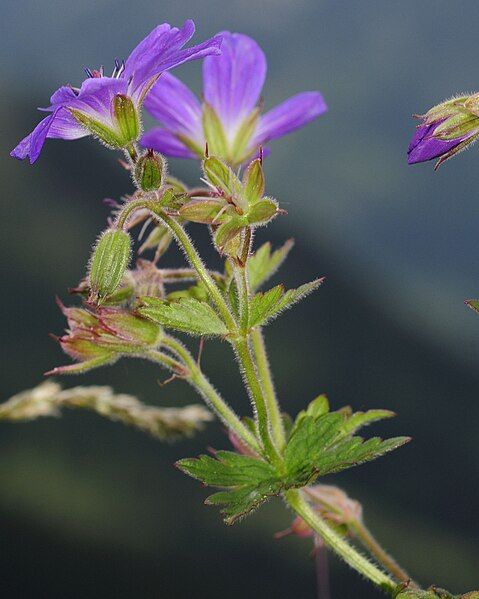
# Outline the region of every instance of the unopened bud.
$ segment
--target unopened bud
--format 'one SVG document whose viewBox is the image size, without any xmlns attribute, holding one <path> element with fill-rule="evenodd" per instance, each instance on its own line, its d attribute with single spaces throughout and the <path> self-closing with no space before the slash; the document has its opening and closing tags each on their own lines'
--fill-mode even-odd
<svg viewBox="0 0 479 599">
<path fill-rule="evenodd" d="M 90 263 L 89 280 L 91 293 L 90 300 L 98 302 L 106 298 L 116 290 L 121 282 L 129 263 L 131 250 L 131 240 L 128 233 L 120 229 L 111 229 L 104 232 L 101 236 L 93 252 Z"/>
<path fill-rule="evenodd" d="M 134 178 L 138 188 L 146 192 L 157 190 L 161 187 L 164 176 L 165 164 L 162 156 L 152 150 L 149 150 L 139 158 L 135 165 Z"/>
<path fill-rule="evenodd" d="M 117 94 L 113 100 L 113 111 L 118 127 L 122 144 L 125 146 L 137 140 L 140 134 L 140 122 L 138 112 L 131 98 L 122 94 Z"/>
</svg>

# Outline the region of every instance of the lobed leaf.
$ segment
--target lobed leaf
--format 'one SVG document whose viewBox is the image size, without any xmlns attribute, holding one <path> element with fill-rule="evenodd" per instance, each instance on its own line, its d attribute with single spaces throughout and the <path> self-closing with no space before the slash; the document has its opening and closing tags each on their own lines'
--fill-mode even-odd
<svg viewBox="0 0 479 599">
<path fill-rule="evenodd" d="M 277 316 L 285 309 L 289 308 L 295 303 L 319 287 L 322 283 L 324 279 L 317 279 L 314 281 L 302 285 L 296 289 L 285 291 L 283 285 L 279 285 L 265 292 L 259 292 L 252 298 L 250 306 L 250 316 L 249 327 L 261 326 Z"/>
<path fill-rule="evenodd" d="M 281 488 L 281 481 L 272 465 L 260 459 L 227 451 L 218 451 L 214 457 L 203 455 L 198 458 L 180 460 L 176 465 L 184 472 L 208 485 L 225 488 L 228 490 L 216 493 L 207 498 L 206 503 L 212 505 L 221 505 L 225 523 L 231 524 L 251 512 L 270 497 L 280 492 Z"/>
<path fill-rule="evenodd" d="M 163 326 L 196 335 L 226 335 L 228 330 L 224 323 L 209 304 L 191 297 L 183 298 L 170 303 L 161 299 L 152 297 L 140 297 L 140 306 L 136 311 L 141 315 Z"/>
</svg>

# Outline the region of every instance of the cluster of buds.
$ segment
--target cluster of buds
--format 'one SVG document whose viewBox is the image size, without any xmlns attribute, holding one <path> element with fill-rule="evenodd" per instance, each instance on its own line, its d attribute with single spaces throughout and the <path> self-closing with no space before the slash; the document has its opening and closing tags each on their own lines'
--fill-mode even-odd
<svg viewBox="0 0 479 599">
<path fill-rule="evenodd" d="M 269 222 L 280 212 L 277 202 L 269 197 L 264 197 L 265 183 L 261 158 L 253 160 L 246 169 L 242 181 L 225 162 L 217 157 L 209 156 L 203 160 L 203 171 L 210 190 L 206 190 L 203 195 L 194 196 L 188 202 L 184 203 L 178 211 L 179 216 L 188 221 L 207 224 L 212 226 L 214 233 L 214 242 L 217 249 L 222 253 L 236 258 L 240 258 L 243 245 L 244 234 L 249 228 L 263 225 Z"/>
<path fill-rule="evenodd" d="M 80 373 L 105 364 L 114 362 L 124 355 L 143 355 L 161 343 L 162 329 L 156 324 L 139 316 L 124 308 L 110 307 L 99 307 L 95 309 L 90 309 L 75 307 L 66 307 L 58 300 L 59 306 L 67 320 L 68 328 L 65 335 L 57 338 L 64 352 L 79 363 L 58 367 L 47 374 L 69 374 Z"/>
<path fill-rule="evenodd" d="M 423 122 L 418 126 L 408 149 L 408 163 L 412 164 L 431 160 L 437 158 L 436 168 L 474 142 L 479 137 L 479 93 L 456 97 L 435 106 L 423 115 L 417 115 Z"/>
</svg>

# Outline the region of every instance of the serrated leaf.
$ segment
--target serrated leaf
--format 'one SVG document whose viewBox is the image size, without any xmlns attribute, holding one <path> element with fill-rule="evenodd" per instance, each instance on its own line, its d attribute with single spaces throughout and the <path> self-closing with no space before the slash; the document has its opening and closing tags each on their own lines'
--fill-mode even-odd
<svg viewBox="0 0 479 599">
<path fill-rule="evenodd" d="M 393 438 L 385 441 L 377 437 L 366 440 L 358 436 L 352 437 L 344 431 L 344 415 L 340 412 L 331 412 L 315 418 L 309 415 L 303 415 L 294 427 L 287 445 L 284 456 L 288 477 L 288 484 L 302 486 L 310 483 L 316 477 L 340 471 L 355 465 L 370 461 L 398 447 L 407 442 L 410 438 L 404 437 Z"/>
<path fill-rule="evenodd" d="M 182 298 L 177 301 L 170 303 L 158 298 L 148 297 L 141 297 L 138 313 L 147 318 L 166 327 L 193 334 L 200 335 L 224 335 L 228 333 L 228 329 L 213 309 L 208 303 L 197 300 L 193 298 Z"/>
<path fill-rule="evenodd" d="M 271 253 L 271 242 L 264 243 L 248 260 L 248 272 L 250 287 L 252 291 L 256 291 L 259 287 L 275 273 L 284 261 L 294 244 L 294 240 L 288 240 L 284 245 Z"/>
<path fill-rule="evenodd" d="M 250 315 L 249 326 L 253 327 L 266 324 L 269 320 L 277 316 L 281 311 L 290 307 L 295 303 L 319 287 L 324 279 L 317 279 L 318 280 L 302 285 L 296 289 L 285 291 L 283 285 L 279 285 L 265 292 L 260 292 L 253 296 L 250 306 Z"/>
<path fill-rule="evenodd" d="M 343 425 L 342 429 L 345 434 L 353 434 L 358 430 L 363 427 L 378 421 L 394 417 L 395 413 L 389 410 L 375 409 L 364 412 L 356 412 L 348 417 Z"/>
<path fill-rule="evenodd" d="M 176 464 L 182 471 L 208 485 L 225 488 L 229 490 L 213 494 L 205 501 L 209 504 L 223 506 L 222 510 L 226 524 L 231 524 L 248 514 L 271 496 L 278 493 L 281 488 L 281 483 L 273 466 L 263 460 L 227 451 L 218 451 L 214 457 L 203 455 L 198 458 L 181 460 Z"/>
</svg>

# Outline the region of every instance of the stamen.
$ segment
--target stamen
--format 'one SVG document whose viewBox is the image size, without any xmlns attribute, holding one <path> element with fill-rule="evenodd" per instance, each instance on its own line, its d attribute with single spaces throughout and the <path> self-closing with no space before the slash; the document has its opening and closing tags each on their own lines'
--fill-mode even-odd
<svg viewBox="0 0 479 599">
<path fill-rule="evenodd" d="M 93 72 L 87 67 L 85 67 L 84 70 L 88 77 L 93 78 L 94 78 Z"/>
</svg>

